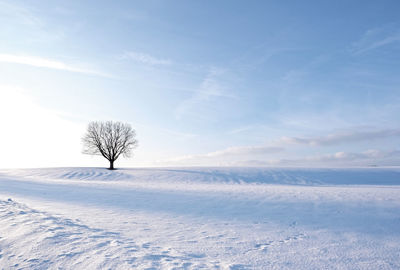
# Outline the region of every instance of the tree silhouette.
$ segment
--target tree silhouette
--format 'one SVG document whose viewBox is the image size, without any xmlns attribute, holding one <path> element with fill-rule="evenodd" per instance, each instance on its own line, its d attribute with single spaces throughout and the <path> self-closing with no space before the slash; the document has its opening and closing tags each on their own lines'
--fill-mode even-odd
<svg viewBox="0 0 400 270">
<path fill-rule="evenodd" d="M 138 141 L 136 139 L 136 133 L 130 124 L 109 121 L 105 122 L 100 122 L 97 121 L 88 123 L 87 131 L 82 140 L 84 145 L 83 154 L 100 155 L 107 159 L 110 164 L 109 169 L 114 170 L 114 163 L 121 154 L 125 157 L 130 157 L 133 149 L 138 146 Z"/>
</svg>

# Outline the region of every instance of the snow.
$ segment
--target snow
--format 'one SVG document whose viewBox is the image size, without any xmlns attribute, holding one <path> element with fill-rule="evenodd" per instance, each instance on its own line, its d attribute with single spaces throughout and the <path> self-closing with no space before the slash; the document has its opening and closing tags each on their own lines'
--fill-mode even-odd
<svg viewBox="0 0 400 270">
<path fill-rule="evenodd" d="M 100 168 L 57 168 L 0 170 L 0 269 L 400 269 L 400 168 L 387 168 L 315 169 L 281 168 L 140 168 L 111 171 Z"/>
</svg>

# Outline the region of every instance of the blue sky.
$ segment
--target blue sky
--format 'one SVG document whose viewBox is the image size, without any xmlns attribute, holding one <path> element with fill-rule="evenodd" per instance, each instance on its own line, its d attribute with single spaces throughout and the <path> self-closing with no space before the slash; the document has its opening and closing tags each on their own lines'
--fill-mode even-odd
<svg viewBox="0 0 400 270">
<path fill-rule="evenodd" d="M 118 161 L 120 166 L 343 166 L 400 165 L 400 16 L 400 3 L 396 1 L 115 1 L 0 1 L 0 119 L 3 127 L 0 142 L 3 154 L 0 167 L 71 166 L 102 166 L 104 162 L 99 158 L 81 155 L 81 139 L 89 120 L 116 120 L 131 123 L 137 132 L 140 145 L 132 159 Z"/>
</svg>

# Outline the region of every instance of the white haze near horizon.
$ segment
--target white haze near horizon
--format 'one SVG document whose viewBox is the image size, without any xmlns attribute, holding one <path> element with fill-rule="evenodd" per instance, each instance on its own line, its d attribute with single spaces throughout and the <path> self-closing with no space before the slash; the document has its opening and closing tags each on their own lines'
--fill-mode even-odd
<svg viewBox="0 0 400 270">
<path fill-rule="evenodd" d="M 81 140 L 85 133 L 88 121 L 68 119 L 70 116 L 61 112 L 41 107 L 32 96 L 28 95 L 24 89 L 8 85 L 2 85 L 0 92 L 0 120 L 3 127 L 0 133 L 0 148 L 4 154 L 0 156 L 0 168 L 24 168 L 47 167 L 60 167 L 71 166 L 80 167 L 84 166 L 101 167 L 108 166 L 107 161 L 101 157 L 82 154 L 82 142 Z M 143 159 L 142 161 L 120 158 L 117 163 L 119 167 L 124 167 L 141 166 L 143 167 L 154 166 L 145 153 L 138 157 Z"/>
<path fill-rule="evenodd" d="M 31 99 L 25 95 L 17 88 L 8 87 L 7 91 L 0 92 L 0 106 L 1 122 L 3 127 L 0 137 L 1 151 L 7 155 L 1 155 L 0 160 L 1 167 L 6 168 L 31 167 L 56 166 L 62 166 L 66 164 L 72 164 L 77 165 L 85 160 L 75 153 L 80 151 L 79 133 L 83 126 L 64 119 L 60 117 L 55 113 L 40 107 Z"/>
</svg>

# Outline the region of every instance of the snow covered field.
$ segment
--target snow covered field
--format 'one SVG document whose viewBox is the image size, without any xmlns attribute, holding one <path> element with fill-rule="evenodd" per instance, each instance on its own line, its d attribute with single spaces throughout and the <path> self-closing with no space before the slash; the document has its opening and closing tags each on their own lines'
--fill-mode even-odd
<svg viewBox="0 0 400 270">
<path fill-rule="evenodd" d="M 51 168 L 43 169 L 0 170 L 0 269 L 232 269 L 400 269 L 400 168 L 331 169 L 200 168 L 121 169 L 114 171 L 98 168 Z"/>
</svg>

